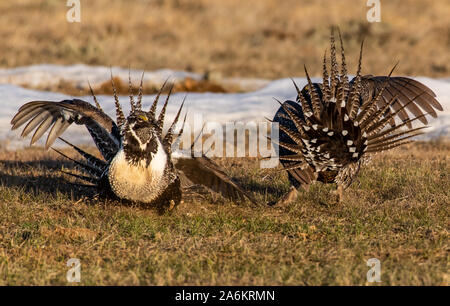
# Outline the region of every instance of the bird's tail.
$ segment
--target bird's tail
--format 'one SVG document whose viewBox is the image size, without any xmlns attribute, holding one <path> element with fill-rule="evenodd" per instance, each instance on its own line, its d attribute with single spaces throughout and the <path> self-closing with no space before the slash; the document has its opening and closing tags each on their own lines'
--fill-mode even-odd
<svg viewBox="0 0 450 306">
<path fill-rule="evenodd" d="M 340 32 L 339 36 L 341 47 L 341 65 L 340 70 L 337 60 L 334 34 L 331 32 L 330 73 L 328 75 L 326 52 L 324 56 L 323 69 L 323 81 L 321 85 L 312 82 L 305 66 L 305 72 L 308 84 L 302 90 L 293 82 L 298 94 L 296 101 L 279 102 L 281 106 L 278 112 L 275 116 L 274 121 L 279 122 L 280 136 L 280 158 L 286 170 L 301 184 L 307 184 L 317 178 L 318 173 L 324 171 L 337 172 L 346 165 L 353 163 L 359 163 L 364 156 L 393 148 L 411 142 L 411 138 L 420 134 L 425 127 L 402 129 L 410 126 L 412 122 L 422 118 L 427 114 L 416 116 L 397 125 L 386 127 L 392 120 L 411 103 L 425 93 L 425 90 L 410 101 L 393 112 L 387 112 L 397 101 L 396 95 L 382 107 L 377 106 L 388 84 L 387 80 L 379 93 L 371 99 L 361 105 L 363 91 L 361 80 L 361 69 L 363 42 L 361 45 L 357 71 L 354 81 L 350 84 L 345 61 L 344 49 Z M 387 79 L 388 81 L 395 67 L 395 65 Z"/>
</svg>

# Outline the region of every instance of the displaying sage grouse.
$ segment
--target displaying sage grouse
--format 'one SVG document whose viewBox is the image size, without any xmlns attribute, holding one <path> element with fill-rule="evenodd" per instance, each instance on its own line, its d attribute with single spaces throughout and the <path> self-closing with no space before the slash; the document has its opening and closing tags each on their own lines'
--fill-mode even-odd
<svg viewBox="0 0 450 306">
<path fill-rule="evenodd" d="M 305 66 L 308 84 L 300 91 L 294 82 L 298 94 L 295 101 L 284 101 L 272 120 L 279 123 L 279 157 L 292 185 L 289 191 L 277 203 L 287 203 L 296 199 L 299 186 L 307 189 L 314 180 L 326 183 L 337 183 L 337 193 L 341 201 L 343 189 L 348 187 L 356 176 L 362 164 L 370 160 L 371 155 L 408 143 L 412 137 L 419 135 L 426 126 L 413 128 L 412 123 L 417 120 L 427 125 L 426 115 L 437 116 L 435 109 L 442 111 L 442 107 L 435 98 L 434 92 L 424 85 L 412 79 L 404 77 L 396 77 L 384 76 L 361 75 L 362 43 L 356 76 L 349 82 L 341 36 L 339 32 L 342 62 L 340 72 L 337 64 L 334 36 L 332 30 L 331 39 L 331 71 L 328 75 L 326 51 L 323 62 L 323 84 L 312 83 Z"/>
<path fill-rule="evenodd" d="M 95 106 L 79 99 L 65 100 L 60 102 L 40 101 L 29 102 L 21 107 L 11 122 L 13 131 L 28 122 L 22 133 L 23 138 L 36 128 L 30 144 L 35 143 L 48 129 L 49 131 L 45 147 L 47 150 L 61 134 L 73 123 L 85 125 L 103 158 L 99 159 L 67 141 L 61 139 L 75 149 L 85 160 L 73 160 L 86 175 L 73 175 L 87 182 L 89 186 L 96 187 L 101 194 L 131 201 L 151 204 L 159 207 L 171 209 L 180 202 L 182 191 L 180 177 L 187 179 L 187 183 L 202 184 L 232 200 L 242 200 L 250 197 L 222 171 L 218 165 L 204 155 L 197 157 L 190 156 L 177 158 L 173 158 L 171 147 L 174 140 L 181 136 L 185 124 L 174 138 L 174 129 L 180 116 L 184 101 L 167 132 L 163 136 L 163 128 L 166 109 L 173 85 L 158 117 L 156 117 L 156 109 L 163 86 L 157 95 L 149 111 L 142 110 L 142 78 L 140 84 L 138 97 L 135 103 L 130 79 L 130 98 L 131 110 L 129 116 L 125 119 L 116 91 L 113 80 L 111 77 L 115 103 L 117 123 L 112 120 L 102 109 L 91 88 Z"/>
</svg>

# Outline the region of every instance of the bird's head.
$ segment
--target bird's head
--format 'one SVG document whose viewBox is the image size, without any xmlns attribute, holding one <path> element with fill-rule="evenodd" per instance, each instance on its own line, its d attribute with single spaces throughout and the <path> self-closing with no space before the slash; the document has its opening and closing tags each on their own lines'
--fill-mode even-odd
<svg viewBox="0 0 450 306">
<path fill-rule="evenodd" d="M 150 160 L 151 158 L 151 153 L 156 154 L 160 142 L 157 131 L 157 123 L 153 117 L 147 112 L 140 110 L 133 110 L 128 117 L 125 124 L 123 132 L 123 143 L 126 156 L 132 161 L 137 161 L 143 158 Z"/>
<path fill-rule="evenodd" d="M 164 156 L 171 153 L 170 147 L 173 141 L 173 133 L 174 127 L 177 122 L 184 103 L 183 102 L 175 118 L 165 136 L 161 137 L 164 124 L 164 119 L 169 98 L 173 88 L 173 84 L 170 88 L 163 106 L 158 117 L 156 117 L 156 110 L 159 98 L 165 86 L 166 82 L 162 86 L 151 106 L 148 112 L 142 109 L 142 98 L 143 94 L 142 90 L 143 78 L 142 74 L 137 101 L 135 102 L 131 83 L 131 79 L 129 75 L 129 87 L 131 112 L 126 119 L 122 109 L 117 94 L 113 79 L 111 77 L 116 110 L 117 125 L 121 135 L 121 142 L 127 161 L 133 164 L 138 164 L 145 160 L 148 166 L 155 155 Z"/>
</svg>

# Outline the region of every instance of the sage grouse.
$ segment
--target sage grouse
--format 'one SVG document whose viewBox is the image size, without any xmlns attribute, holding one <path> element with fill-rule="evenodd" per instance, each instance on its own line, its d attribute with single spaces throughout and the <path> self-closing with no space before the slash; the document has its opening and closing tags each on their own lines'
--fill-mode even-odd
<svg viewBox="0 0 450 306">
<path fill-rule="evenodd" d="M 331 36 L 331 71 L 328 75 L 326 51 L 323 60 L 323 84 L 312 83 L 305 66 L 305 71 L 308 83 L 301 91 L 293 82 L 298 94 L 295 102 L 290 100 L 283 102 L 272 120 L 279 123 L 279 156 L 281 164 L 288 173 L 292 188 L 277 202 L 286 204 L 296 199 L 299 186 L 307 189 L 314 180 L 326 183 L 337 183 L 337 193 L 341 202 L 343 190 L 351 184 L 363 163 L 369 162 L 371 155 L 411 142 L 410 138 L 420 134 L 426 126 L 413 128 L 412 123 L 417 120 L 427 125 L 426 115 L 437 116 L 435 109 L 442 111 L 442 107 L 436 99 L 432 90 L 415 80 L 404 77 L 391 77 L 392 70 L 388 76 L 361 75 L 361 66 L 363 43 L 361 45 L 357 74 L 350 82 L 347 71 L 342 40 L 339 32 L 341 48 L 341 69 L 338 68 L 333 30 Z"/>
<path fill-rule="evenodd" d="M 46 101 L 33 101 L 22 106 L 11 122 L 13 130 L 28 122 L 22 133 L 23 138 L 36 128 L 30 144 L 35 143 L 50 128 L 45 146 L 47 150 L 61 134 L 73 123 L 85 125 L 103 158 L 99 159 L 65 140 L 61 139 L 75 149 L 85 160 L 80 161 L 72 159 L 86 175 L 73 175 L 82 180 L 89 186 L 96 187 L 101 194 L 135 202 L 139 202 L 171 209 L 180 202 L 182 194 L 181 178 L 192 184 L 202 184 L 232 200 L 252 199 L 220 169 L 218 165 L 202 154 L 198 157 L 191 156 L 174 158 L 171 147 L 174 140 L 181 136 L 185 124 L 174 138 L 174 130 L 180 116 L 184 101 L 165 135 L 162 135 L 166 109 L 173 86 L 170 90 L 158 118 L 155 114 L 158 102 L 163 86 L 157 95 L 149 111 L 142 110 L 142 78 L 140 84 L 138 96 L 135 103 L 131 82 L 129 80 L 131 112 L 125 119 L 116 91 L 113 80 L 111 76 L 116 112 L 116 123 L 104 112 L 91 88 L 95 106 L 87 102 L 77 99 L 56 102 Z"/>
</svg>

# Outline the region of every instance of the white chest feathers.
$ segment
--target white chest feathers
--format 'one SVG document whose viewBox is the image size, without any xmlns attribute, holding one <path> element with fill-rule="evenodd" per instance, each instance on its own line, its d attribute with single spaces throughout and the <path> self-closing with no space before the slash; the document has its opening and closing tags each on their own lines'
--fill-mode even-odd
<svg viewBox="0 0 450 306">
<path fill-rule="evenodd" d="M 159 142 L 157 153 L 153 155 L 150 163 L 147 167 L 146 161 L 142 161 L 137 165 L 133 165 L 127 162 L 123 148 L 119 151 L 112 161 L 108 173 L 108 178 L 113 192 L 120 198 L 134 201 L 147 203 L 152 201 L 163 192 L 166 187 L 167 183 L 164 177 L 164 172 L 167 165 L 167 155 Z"/>
</svg>

